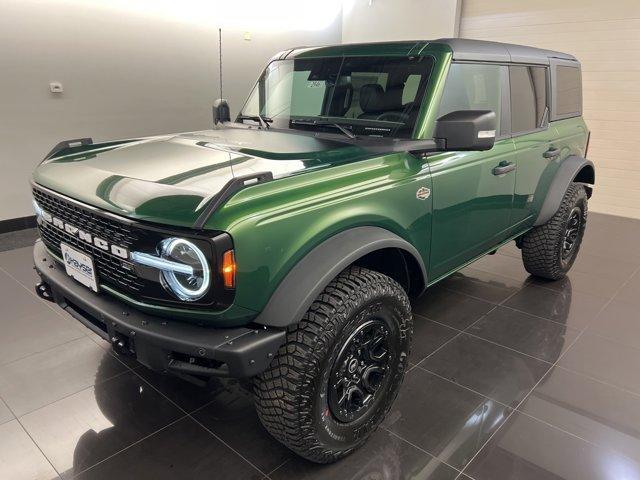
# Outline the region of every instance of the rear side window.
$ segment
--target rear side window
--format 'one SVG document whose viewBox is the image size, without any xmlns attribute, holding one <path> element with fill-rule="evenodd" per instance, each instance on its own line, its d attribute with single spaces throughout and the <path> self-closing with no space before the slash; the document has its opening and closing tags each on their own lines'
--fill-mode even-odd
<svg viewBox="0 0 640 480">
<path fill-rule="evenodd" d="M 513 135 L 532 131 L 543 127 L 547 121 L 547 108 L 548 104 L 547 85 L 547 68 L 543 67 L 523 66 L 510 66 L 511 110 L 511 129 Z"/>
<path fill-rule="evenodd" d="M 497 65 L 452 63 L 446 81 L 438 113 L 438 118 L 448 113 L 459 110 L 493 110 L 496 114 L 497 125 L 501 126 L 502 78 L 502 69 L 507 67 Z"/>
<path fill-rule="evenodd" d="M 581 109 L 581 100 L 582 96 L 581 89 L 581 77 L 579 68 L 565 66 L 556 66 L 555 87 L 556 91 L 555 102 L 555 115 L 563 117 L 574 116 L 580 115 Z"/>
</svg>

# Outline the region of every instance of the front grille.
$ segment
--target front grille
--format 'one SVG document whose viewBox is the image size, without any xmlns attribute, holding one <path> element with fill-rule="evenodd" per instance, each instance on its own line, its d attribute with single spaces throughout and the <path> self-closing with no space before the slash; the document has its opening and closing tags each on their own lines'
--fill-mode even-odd
<svg viewBox="0 0 640 480">
<path fill-rule="evenodd" d="M 34 198 L 41 208 L 52 215 L 93 235 L 109 241 L 111 243 L 130 249 L 139 242 L 144 234 L 140 229 L 109 216 L 99 214 L 87 208 L 38 188 L 33 188 L 33 194 Z M 129 263 L 114 255 L 85 242 L 61 229 L 45 221 L 39 221 L 38 226 L 41 237 L 46 246 L 56 255 L 61 256 L 60 242 L 63 242 L 89 255 L 93 258 L 100 283 L 105 283 L 127 293 L 138 294 L 145 289 L 145 280 L 137 276 Z"/>
</svg>

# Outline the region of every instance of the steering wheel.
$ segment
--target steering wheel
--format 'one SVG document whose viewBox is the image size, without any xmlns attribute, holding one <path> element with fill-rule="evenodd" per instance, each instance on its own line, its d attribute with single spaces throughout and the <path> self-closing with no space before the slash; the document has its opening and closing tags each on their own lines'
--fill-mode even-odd
<svg viewBox="0 0 640 480">
<path fill-rule="evenodd" d="M 376 119 L 377 120 L 385 121 L 389 121 L 401 123 L 405 123 L 409 119 L 409 115 L 405 113 L 390 111 L 391 112 L 386 112 L 379 115 Z"/>
</svg>

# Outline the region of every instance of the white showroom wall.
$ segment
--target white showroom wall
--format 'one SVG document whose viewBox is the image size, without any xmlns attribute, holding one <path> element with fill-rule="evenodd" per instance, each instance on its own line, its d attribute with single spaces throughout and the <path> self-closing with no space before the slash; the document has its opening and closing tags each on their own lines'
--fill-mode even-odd
<svg viewBox="0 0 640 480">
<path fill-rule="evenodd" d="M 237 111 L 260 71 L 273 54 L 288 47 L 302 45 L 340 43 L 342 27 L 341 0 L 327 0 L 311 3 L 295 0 L 179 0 L 0 0 L 0 220 L 33 215 L 28 182 L 31 171 L 54 144 L 64 139 L 90 137 L 95 141 L 210 128 L 211 120 L 211 103 L 219 94 L 218 63 L 218 27 L 223 27 L 224 96 L 229 99 L 233 113 Z M 49 82 L 62 82 L 64 93 L 50 93 Z"/>
<path fill-rule="evenodd" d="M 342 39 L 344 43 L 380 41 L 401 40 L 433 39 L 457 36 L 462 0 L 345 0 L 344 5 Z"/>
</svg>

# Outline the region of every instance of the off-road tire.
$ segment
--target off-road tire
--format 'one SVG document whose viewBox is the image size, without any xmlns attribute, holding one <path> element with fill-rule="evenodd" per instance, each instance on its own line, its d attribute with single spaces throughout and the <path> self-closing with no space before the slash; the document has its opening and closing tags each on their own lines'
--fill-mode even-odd
<svg viewBox="0 0 640 480">
<path fill-rule="evenodd" d="M 555 280 L 563 278 L 572 266 L 579 251 L 586 225 L 588 197 L 583 185 L 576 183 L 571 183 L 565 194 L 557 211 L 545 224 L 535 227 L 524 235 L 522 239 L 522 257 L 525 268 L 531 275 L 551 280 Z M 563 258 L 563 247 L 568 226 L 574 212 L 580 216 L 580 222 L 572 251 L 567 258 Z"/>
<path fill-rule="evenodd" d="M 341 273 L 327 286 L 310 307 L 300 322 L 288 329 L 286 340 L 266 371 L 254 379 L 254 399 L 259 418 L 265 427 L 276 439 L 301 456 L 318 463 L 330 463 L 347 455 L 362 445 L 376 429 L 387 413 L 396 397 L 406 370 L 413 327 L 410 303 L 406 293 L 398 283 L 383 274 L 360 267 L 350 267 Z M 361 418 L 351 422 L 341 422 L 332 412 L 329 399 L 331 395 L 329 381 L 337 361 L 356 331 L 372 320 L 388 326 L 389 345 L 397 348 L 397 353 L 388 358 L 395 358 L 386 374 L 386 389 L 381 387 Z"/>
</svg>

